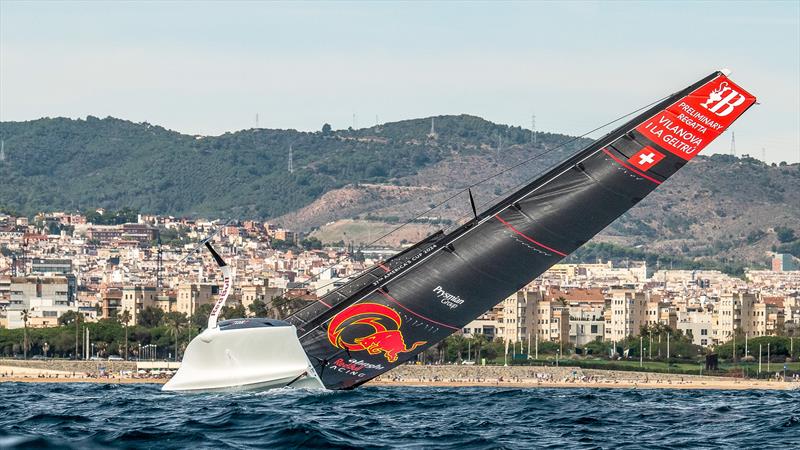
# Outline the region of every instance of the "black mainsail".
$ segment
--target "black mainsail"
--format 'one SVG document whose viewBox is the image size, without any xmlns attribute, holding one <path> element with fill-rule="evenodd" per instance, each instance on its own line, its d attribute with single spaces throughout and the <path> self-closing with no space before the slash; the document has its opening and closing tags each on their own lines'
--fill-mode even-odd
<svg viewBox="0 0 800 450">
<path fill-rule="evenodd" d="M 300 341 L 325 386 L 330 389 L 351 389 L 379 375 L 447 337 L 525 285 L 577 249 L 670 177 L 755 103 L 755 98 L 728 79 L 723 72 L 715 72 L 652 107 L 448 234 L 437 233 L 408 250 L 375 267 L 289 319 L 297 328 Z"/>
</svg>

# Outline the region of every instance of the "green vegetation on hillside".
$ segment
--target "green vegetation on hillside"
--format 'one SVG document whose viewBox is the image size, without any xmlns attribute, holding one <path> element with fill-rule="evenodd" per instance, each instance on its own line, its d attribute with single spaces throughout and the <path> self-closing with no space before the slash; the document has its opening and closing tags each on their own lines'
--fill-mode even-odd
<svg viewBox="0 0 800 450">
<path fill-rule="evenodd" d="M 383 183 L 408 176 L 457 152 L 466 153 L 482 152 L 480 145 L 496 143 L 499 136 L 507 143 L 523 143 L 531 134 L 520 128 L 497 125 L 472 116 L 445 116 L 436 119 L 437 139 L 428 138 L 430 122 L 424 119 L 404 121 L 361 130 L 302 132 L 291 130 L 252 129 L 210 137 L 189 136 L 145 123 L 135 123 L 113 118 L 100 119 L 90 116 L 85 121 L 60 118 L 0 123 L 0 136 L 5 141 L 6 161 L 0 164 L 0 196 L 2 207 L 30 215 L 41 211 L 85 209 L 99 207 L 110 209 L 131 208 L 146 213 L 260 218 L 275 217 L 308 204 L 329 190 L 360 182 Z M 544 145 L 555 145 L 566 140 L 564 136 L 541 133 L 539 140 Z M 293 173 L 288 170 L 288 157 L 290 145 L 293 153 Z"/>
<path fill-rule="evenodd" d="M 531 131 L 497 124 L 469 115 L 435 117 L 435 135 L 429 135 L 431 119 L 408 120 L 357 130 L 333 130 L 328 126 L 317 132 L 253 129 L 211 137 L 188 136 L 145 123 L 139 124 L 113 118 L 76 120 L 62 118 L 0 123 L 0 136 L 5 142 L 6 160 L 0 164 L 0 210 L 32 216 L 37 212 L 57 210 L 90 211 L 99 208 L 161 214 L 233 218 L 274 219 L 308 205 L 327 193 L 350 184 L 357 188 L 345 193 L 332 193 L 333 209 L 322 203 L 299 213 L 299 217 L 284 216 L 288 226 L 303 231 L 342 219 L 364 218 L 379 228 L 405 222 L 451 192 L 526 160 L 535 159 L 474 189 L 479 204 L 488 204 L 590 142 L 557 134 L 537 133 L 537 146 L 530 145 Z M 700 156 L 639 204 L 607 228 L 596 240 L 612 241 L 620 247 L 586 247 L 571 260 L 618 259 L 646 259 L 663 267 L 714 268 L 739 275 L 744 266 L 764 266 L 770 250 L 800 256 L 799 202 L 793 201 L 800 196 L 800 164 L 768 165 L 752 158 L 727 155 Z M 464 200 L 460 197 L 420 220 L 420 225 L 450 227 L 463 211 L 453 205 Z M 382 195 L 376 189 L 358 187 L 377 183 L 397 186 L 398 196 Z M 124 215 L 91 216 L 94 223 L 118 223 Z M 186 242 L 176 233 L 161 238 L 176 244 Z M 430 197 L 414 193 L 404 187 L 429 189 Z M 293 154 L 293 173 L 288 170 L 289 146 Z"/>
</svg>

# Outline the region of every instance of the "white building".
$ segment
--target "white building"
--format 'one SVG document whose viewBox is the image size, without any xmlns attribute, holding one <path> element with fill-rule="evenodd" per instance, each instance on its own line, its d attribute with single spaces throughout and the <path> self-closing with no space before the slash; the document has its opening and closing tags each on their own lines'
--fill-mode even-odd
<svg viewBox="0 0 800 450">
<path fill-rule="evenodd" d="M 713 344 L 713 313 L 704 311 L 690 311 L 686 312 L 679 312 L 677 326 L 678 330 L 691 338 L 694 345 L 708 346 Z"/>
<path fill-rule="evenodd" d="M 77 311 L 77 307 L 69 301 L 68 292 L 68 279 L 62 276 L 44 277 L 12 277 L 10 285 L 10 301 L 7 310 L 7 325 L 9 329 L 21 328 L 25 327 L 24 311 L 28 312 L 27 326 L 32 327 L 42 327 L 57 326 L 59 317 L 68 311 Z"/>
</svg>

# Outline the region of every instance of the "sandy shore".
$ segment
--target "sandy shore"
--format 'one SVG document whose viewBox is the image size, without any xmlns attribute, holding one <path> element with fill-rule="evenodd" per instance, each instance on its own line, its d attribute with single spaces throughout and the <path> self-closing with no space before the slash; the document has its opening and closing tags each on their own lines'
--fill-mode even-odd
<svg viewBox="0 0 800 450">
<path fill-rule="evenodd" d="M 373 386 L 457 387 L 476 387 L 544 388 L 657 389 L 704 389 L 727 390 L 800 390 L 800 383 L 749 379 L 674 375 L 653 373 L 604 371 L 592 371 L 590 376 L 553 376 L 571 372 L 553 372 L 552 368 L 527 368 L 527 370 L 546 371 L 537 373 L 538 377 L 529 379 L 519 370 L 514 371 L 519 376 L 509 377 L 485 376 L 489 373 L 500 370 L 504 373 L 509 373 L 508 368 L 480 368 L 472 375 L 461 373 L 451 378 L 441 377 L 449 370 L 451 374 L 454 367 L 405 366 L 396 369 L 368 383 Z M 164 384 L 168 378 L 130 377 L 122 377 L 118 375 L 107 377 L 88 376 L 88 374 L 64 371 L 2 365 L 0 369 L 0 382 L 61 383 L 140 384 Z M 455 367 L 457 371 L 464 372 L 468 369 Z"/>
<path fill-rule="evenodd" d="M 411 380 L 371 381 L 369 385 L 382 386 L 450 387 L 475 387 L 480 386 L 524 388 L 588 388 L 613 389 L 681 389 L 742 390 L 800 390 L 800 383 L 789 383 L 770 381 L 733 379 L 729 381 L 722 381 L 715 379 L 706 381 L 667 382 L 659 381 L 640 382 L 611 380 L 587 381 L 540 381 L 536 380 L 506 381 L 487 380 L 479 381 L 427 381 Z"/>
<path fill-rule="evenodd" d="M 0 377 L 0 383 L 9 382 L 42 383 L 83 383 L 106 384 L 163 384 L 169 380 L 154 378 L 101 378 L 81 377 L 49 378 L 27 377 Z"/>
<path fill-rule="evenodd" d="M 167 379 L 161 378 L 143 378 L 121 377 L 116 376 L 112 377 L 90 377 L 80 373 L 64 371 L 14 366 L 0 366 L 0 383 L 5 382 L 59 383 L 106 383 L 119 384 L 146 383 L 162 384 L 166 383 Z"/>
<path fill-rule="evenodd" d="M 745 390 L 800 390 L 800 384 L 757 380 L 741 380 L 721 381 L 717 380 L 677 382 L 678 383 L 660 382 L 601 381 L 589 382 L 576 381 L 570 382 L 508 381 L 421 381 L 417 380 L 389 381 L 370 381 L 369 386 L 449 387 L 496 387 L 519 388 L 587 388 L 610 389 L 678 389 Z M 110 378 L 66 377 L 50 378 L 18 376 L 11 377 L 0 377 L 0 382 L 55 383 L 85 383 L 108 384 L 163 384 L 168 380 L 156 378 Z"/>
</svg>

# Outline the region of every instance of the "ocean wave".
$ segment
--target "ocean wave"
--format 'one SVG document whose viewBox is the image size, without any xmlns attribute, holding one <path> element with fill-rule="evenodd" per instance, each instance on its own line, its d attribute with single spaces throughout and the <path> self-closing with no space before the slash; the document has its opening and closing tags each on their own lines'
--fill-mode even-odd
<svg viewBox="0 0 800 450">
<path fill-rule="evenodd" d="M 203 449 L 208 448 L 413 448 L 428 449 L 568 447 L 575 448 L 620 447 L 765 447 L 797 447 L 800 437 L 800 391 L 723 391 L 592 389 L 523 389 L 488 387 L 369 387 L 343 392 L 286 389 L 256 393 L 182 395 L 162 392 L 153 385 L 32 384 L 0 383 L 0 448 L 152 448 L 160 450 L 175 448 Z"/>
</svg>

